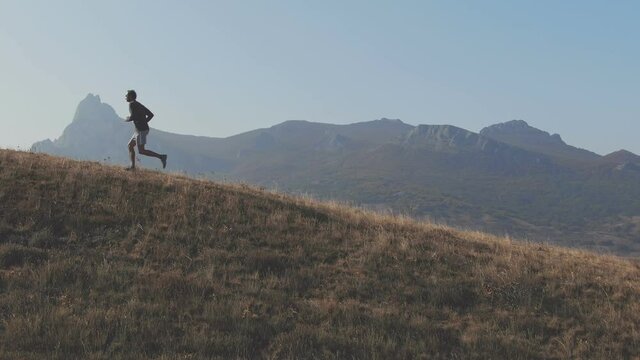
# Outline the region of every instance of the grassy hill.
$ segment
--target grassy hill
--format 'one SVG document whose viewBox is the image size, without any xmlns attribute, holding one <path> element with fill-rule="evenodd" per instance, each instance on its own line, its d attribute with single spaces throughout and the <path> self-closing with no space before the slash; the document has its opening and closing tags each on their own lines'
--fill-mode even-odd
<svg viewBox="0 0 640 360">
<path fill-rule="evenodd" d="M 347 207 L 281 195 L 239 185 L 224 185 L 147 171 L 126 172 L 120 168 L 12 151 L 0 151 L 0 358 L 224 358 L 356 358 L 360 359 L 421 358 L 465 359 L 482 358 L 635 358 L 640 356 L 640 265 L 637 261 L 548 246 L 530 244 L 398 218 L 382 216 Z"/>
</svg>

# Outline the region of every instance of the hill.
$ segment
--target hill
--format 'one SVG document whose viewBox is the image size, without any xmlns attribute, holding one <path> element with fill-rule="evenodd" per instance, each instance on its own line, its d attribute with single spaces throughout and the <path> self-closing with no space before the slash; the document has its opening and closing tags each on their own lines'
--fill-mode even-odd
<svg viewBox="0 0 640 360">
<path fill-rule="evenodd" d="M 543 245 L 530 244 L 396 217 L 387 217 L 352 208 L 272 193 L 241 185 L 225 185 L 142 170 L 131 174 L 117 167 L 34 154 L 0 150 L 0 358 L 396 358 L 507 358 L 511 359 L 560 358 L 632 358 L 640 356 L 640 264 L 636 261 Z"/>
</svg>

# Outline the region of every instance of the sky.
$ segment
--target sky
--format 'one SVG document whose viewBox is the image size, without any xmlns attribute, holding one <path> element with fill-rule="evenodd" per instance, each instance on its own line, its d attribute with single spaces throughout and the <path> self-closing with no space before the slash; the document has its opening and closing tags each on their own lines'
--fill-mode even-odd
<svg viewBox="0 0 640 360">
<path fill-rule="evenodd" d="M 411 124 L 449 124 L 477 132 L 486 126 L 519 118 L 537 128 L 560 135 L 568 143 L 603 155 L 623 148 L 640 154 L 640 42 L 640 1 L 539 0 L 533 1 L 325 0 L 321 1 L 281 0 L 174 0 L 101 0 L 0 0 L 0 148 L 27 148 L 36 141 L 58 138 L 72 119 L 77 105 L 88 93 L 97 94 L 122 117 L 129 115 L 124 96 L 127 89 L 136 89 L 139 100 L 157 115 L 149 125 L 170 132 L 216 137 L 223 137 L 292 120 L 345 124 L 387 117 Z"/>
</svg>

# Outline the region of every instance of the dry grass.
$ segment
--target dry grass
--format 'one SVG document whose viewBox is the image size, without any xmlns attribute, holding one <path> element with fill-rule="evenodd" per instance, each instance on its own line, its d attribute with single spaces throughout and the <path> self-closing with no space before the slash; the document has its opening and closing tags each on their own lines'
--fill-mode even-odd
<svg viewBox="0 0 640 360">
<path fill-rule="evenodd" d="M 362 211 L 334 203 L 320 203 L 238 185 L 226 185 L 145 171 L 129 173 L 118 168 L 12 151 L 0 151 L 0 358 L 158 358 L 163 359 L 186 358 L 346 358 L 369 359 L 410 358 L 510 358 L 640 358 L 640 266 L 637 261 L 517 241 Z"/>
</svg>

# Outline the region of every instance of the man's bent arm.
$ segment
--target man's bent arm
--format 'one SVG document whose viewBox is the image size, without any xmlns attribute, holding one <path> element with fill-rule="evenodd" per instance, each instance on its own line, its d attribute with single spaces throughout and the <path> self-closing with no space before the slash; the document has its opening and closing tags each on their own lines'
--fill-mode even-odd
<svg viewBox="0 0 640 360">
<path fill-rule="evenodd" d="M 145 107 L 146 113 L 146 120 L 147 122 L 151 121 L 151 120 L 154 116 L 154 115 L 150 110 Z"/>
<path fill-rule="evenodd" d="M 154 117 L 154 114 L 145 106 L 141 104 L 139 104 L 139 105 L 144 113 L 144 117 L 147 123 Z"/>
</svg>

